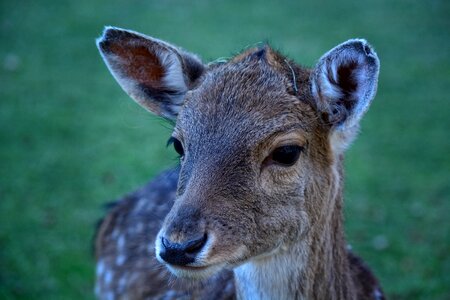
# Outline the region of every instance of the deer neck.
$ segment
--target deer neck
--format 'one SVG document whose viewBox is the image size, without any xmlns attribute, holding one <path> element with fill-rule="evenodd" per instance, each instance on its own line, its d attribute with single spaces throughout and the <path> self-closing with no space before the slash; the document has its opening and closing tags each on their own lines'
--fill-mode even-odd
<svg viewBox="0 0 450 300">
<path fill-rule="evenodd" d="M 237 299 L 258 299 L 262 300 L 269 299 L 304 299 L 301 282 L 305 268 L 305 264 L 308 254 L 304 251 L 308 251 L 304 242 L 301 242 L 288 248 L 283 247 L 279 249 L 273 254 L 259 258 L 254 259 L 247 263 L 234 269 L 237 294 Z"/>
<path fill-rule="evenodd" d="M 340 169 L 336 168 L 331 177 L 332 184 L 327 188 L 315 186 L 322 191 L 306 201 L 310 203 L 327 203 L 314 216 L 314 223 L 310 230 L 300 239 L 286 246 L 280 247 L 275 253 L 260 258 L 256 258 L 249 262 L 234 269 L 238 299 L 356 299 L 354 285 L 351 277 L 343 229 L 342 210 L 342 182 Z"/>
</svg>

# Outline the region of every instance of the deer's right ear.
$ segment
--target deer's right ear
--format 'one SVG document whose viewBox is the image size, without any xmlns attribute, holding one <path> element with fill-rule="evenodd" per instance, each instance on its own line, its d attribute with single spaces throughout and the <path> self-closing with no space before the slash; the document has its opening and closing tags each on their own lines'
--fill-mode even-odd
<svg viewBox="0 0 450 300">
<path fill-rule="evenodd" d="M 113 27 L 106 27 L 102 36 L 97 39 L 97 46 L 108 68 L 125 92 L 141 105 L 157 115 L 170 119 L 175 119 L 183 103 L 184 95 L 194 84 L 204 71 L 204 66 L 196 56 L 181 50 L 165 42 L 135 32 Z"/>
</svg>

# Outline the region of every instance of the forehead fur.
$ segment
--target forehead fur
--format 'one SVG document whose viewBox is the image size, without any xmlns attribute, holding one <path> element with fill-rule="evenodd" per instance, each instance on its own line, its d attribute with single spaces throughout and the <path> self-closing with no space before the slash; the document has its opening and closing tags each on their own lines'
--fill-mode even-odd
<svg viewBox="0 0 450 300">
<path fill-rule="evenodd" d="M 267 131 L 272 131 L 291 124 L 306 128 L 314 117 L 313 112 L 309 104 L 311 95 L 310 94 L 309 71 L 296 65 L 267 46 L 248 50 L 225 63 L 211 65 L 203 77 L 198 87 L 187 94 L 184 107 L 180 115 L 185 116 L 178 119 L 182 122 L 176 126 L 183 131 L 222 131 L 233 128 L 241 134 L 262 134 Z"/>
</svg>

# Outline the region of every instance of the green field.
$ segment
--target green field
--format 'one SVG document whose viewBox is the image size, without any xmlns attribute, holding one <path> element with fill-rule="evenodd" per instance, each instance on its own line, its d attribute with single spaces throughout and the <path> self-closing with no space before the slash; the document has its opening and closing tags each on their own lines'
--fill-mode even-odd
<svg viewBox="0 0 450 300">
<path fill-rule="evenodd" d="M 170 132 L 169 125 L 145 112 L 129 99 L 107 71 L 93 42 L 106 24 L 137 30 L 170 41 L 202 56 L 205 61 L 228 56 L 256 42 L 267 41 L 302 64 L 310 66 L 327 50 L 348 38 L 364 37 L 375 46 L 381 61 L 381 72 L 377 97 L 363 122 L 361 136 L 347 153 L 346 174 L 346 228 L 351 245 L 373 267 L 390 299 L 450 299 L 450 96 L 450 1 L 444 1 L 286 1 L 92 1 L 23 1 L 1 0 L 0 8 L 0 299 L 93 299 L 94 265 L 91 242 L 96 221 L 103 213 L 101 205 L 136 188 L 163 169 L 176 163 L 174 151 L 164 148 Z"/>
</svg>

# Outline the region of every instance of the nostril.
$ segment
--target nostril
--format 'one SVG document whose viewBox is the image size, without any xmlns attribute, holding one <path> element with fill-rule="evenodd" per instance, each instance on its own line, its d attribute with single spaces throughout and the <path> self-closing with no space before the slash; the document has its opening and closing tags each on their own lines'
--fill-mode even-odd
<svg viewBox="0 0 450 300">
<path fill-rule="evenodd" d="M 185 247 L 185 252 L 191 254 L 195 253 L 201 250 L 205 244 L 207 239 L 207 237 L 206 232 L 202 237 L 196 240 L 193 240 L 187 243 Z"/>
<path fill-rule="evenodd" d="M 164 246 L 165 249 L 169 249 L 173 246 L 172 245 L 166 238 L 162 237 L 161 236 L 161 241 L 163 246 Z"/>
</svg>

